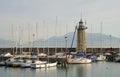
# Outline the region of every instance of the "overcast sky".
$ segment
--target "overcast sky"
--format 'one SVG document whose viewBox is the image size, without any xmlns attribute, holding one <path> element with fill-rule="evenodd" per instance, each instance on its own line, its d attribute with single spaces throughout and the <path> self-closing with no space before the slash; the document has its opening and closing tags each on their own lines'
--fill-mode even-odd
<svg viewBox="0 0 120 77">
<path fill-rule="evenodd" d="M 55 34 L 56 16 L 57 16 L 58 25 L 60 29 L 60 33 L 58 29 L 57 28 L 57 33 L 58 35 L 62 35 L 66 34 L 66 25 L 68 25 L 67 32 L 71 32 L 74 31 L 74 27 L 80 20 L 82 16 L 82 19 L 87 21 L 87 25 L 88 29 L 86 31 L 90 33 L 91 31 L 91 24 L 92 26 L 92 32 L 96 33 L 100 33 L 100 24 L 102 21 L 102 33 L 108 35 L 117 36 L 115 37 L 120 37 L 120 0 L 0 0 L 0 38 L 9 39 L 13 38 L 12 37 L 11 34 L 11 24 L 13 24 L 14 28 L 14 37 L 20 37 L 16 35 L 19 34 L 21 30 L 19 29 L 15 30 L 17 25 L 19 28 L 23 29 L 23 33 L 26 39 L 28 35 L 28 24 L 30 24 L 30 35 L 32 38 L 32 34 L 35 33 L 35 29 L 36 21 L 38 24 L 38 28 L 39 38 L 43 37 L 44 31 L 44 27 L 42 26 L 48 26 L 48 37 L 55 36 L 56 32 Z M 22 26 L 23 27 L 20 27 L 18 26 Z M 44 24 L 43 22 L 44 20 Z"/>
</svg>

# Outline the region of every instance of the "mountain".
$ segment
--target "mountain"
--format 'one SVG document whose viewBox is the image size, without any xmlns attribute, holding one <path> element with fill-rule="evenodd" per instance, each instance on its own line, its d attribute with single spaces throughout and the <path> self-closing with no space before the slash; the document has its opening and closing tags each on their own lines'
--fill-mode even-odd
<svg viewBox="0 0 120 77">
<path fill-rule="evenodd" d="M 12 47 L 12 41 L 10 40 L 0 39 L 0 48 Z"/>
<path fill-rule="evenodd" d="M 97 33 L 92 33 L 94 34 L 88 33 L 86 33 L 86 40 L 87 46 L 88 48 L 92 47 L 97 48 L 103 47 L 104 48 L 110 48 L 108 47 L 118 48 L 119 46 L 119 41 L 120 39 L 116 37 L 111 36 L 111 37 L 108 35 Z M 67 44 L 68 42 L 67 47 L 71 47 L 72 40 L 73 38 L 73 34 L 75 33 L 71 32 L 67 34 L 65 35 L 57 37 L 56 36 L 52 37 L 47 40 L 39 39 L 41 40 L 35 41 L 35 43 L 39 43 L 39 46 L 43 47 L 44 45 L 44 40 L 45 42 L 45 47 L 49 47 L 47 46 L 52 47 L 66 47 L 66 38 L 65 40 L 66 35 L 67 35 Z M 76 47 L 76 34 L 75 36 L 73 44 L 73 47 Z"/>
<path fill-rule="evenodd" d="M 111 47 L 116 48 L 120 47 L 119 46 L 119 41 L 120 39 L 116 37 L 111 36 L 113 37 L 111 37 L 107 35 L 98 33 L 92 33 L 94 34 L 88 33 L 86 33 L 86 40 L 87 46 L 88 48 L 92 47 L 97 48 L 103 47 L 104 48 L 108 47 L 109 48 L 111 44 Z M 67 42 L 67 47 L 71 47 L 72 40 L 73 38 L 73 34 L 75 33 L 71 32 L 69 33 L 65 35 L 56 37 L 56 36 L 51 37 L 47 40 L 42 39 L 36 40 L 38 41 L 31 42 L 30 46 L 33 47 L 39 46 L 40 47 L 66 47 L 66 40 Z M 12 42 L 13 41 L 9 40 L 0 39 L 0 47 L 3 48 L 8 47 L 12 47 Z M 74 39 L 73 46 L 74 47 L 76 47 L 76 34 Z M 26 44 L 24 44 L 24 47 L 28 47 L 29 46 L 26 42 Z M 66 35 L 67 35 L 67 40 L 65 39 Z M 18 46 L 20 46 L 19 44 Z"/>
<path fill-rule="evenodd" d="M 87 45 L 88 47 L 92 47 L 92 44 L 94 48 L 95 47 L 101 48 L 99 47 L 110 48 L 108 47 L 118 48 L 120 43 L 120 41 L 119 43 L 120 38 L 119 38 L 112 36 L 98 33 L 92 33 L 94 34 L 88 33 L 86 35 L 87 41 Z M 93 40 L 93 45 L 92 43 Z M 101 45 L 102 43 L 102 47 Z"/>
</svg>

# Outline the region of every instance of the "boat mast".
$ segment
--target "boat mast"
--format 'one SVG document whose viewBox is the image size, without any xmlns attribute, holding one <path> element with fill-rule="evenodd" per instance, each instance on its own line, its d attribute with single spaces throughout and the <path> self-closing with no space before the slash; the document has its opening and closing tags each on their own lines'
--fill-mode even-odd
<svg viewBox="0 0 120 77">
<path fill-rule="evenodd" d="M 22 26 L 22 40 L 21 38 L 22 44 L 22 54 L 23 52 L 23 46 L 24 36 L 23 38 L 24 31 L 23 33 L 24 29 Z"/>
<path fill-rule="evenodd" d="M 18 30 L 18 26 L 16 26 L 16 53 L 17 53 L 17 46 L 18 48 L 17 43 L 18 33 L 17 28 Z M 15 54 L 15 55 L 16 55 L 16 54 Z"/>
<path fill-rule="evenodd" d="M 48 38 L 49 34 L 48 35 L 49 30 L 48 32 L 48 25 L 47 28 L 47 42 L 48 52 L 47 50 L 48 56 L 49 54 L 49 42 Z M 48 57 L 48 63 L 49 61 L 49 56 Z"/>
<path fill-rule="evenodd" d="M 22 59 L 21 56 L 23 52 L 23 27 L 21 26 L 19 26 L 19 45 L 20 55 L 20 59 Z"/>
<path fill-rule="evenodd" d="M 21 27 L 21 31 L 20 38 L 21 36 L 20 40 L 21 46 L 20 44 L 20 49 L 21 53 L 20 51 L 21 55 L 23 52 L 23 27 Z"/>
<path fill-rule="evenodd" d="M 60 39 L 60 52 L 62 52 L 62 39 Z M 61 28 L 59 24 L 59 36 L 61 36 Z"/>
<path fill-rule="evenodd" d="M 43 54 L 45 50 L 45 21 L 43 21 Z"/>
<path fill-rule="evenodd" d="M 11 25 L 12 29 L 11 27 L 12 38 L 12 42 L 13 52 L 12 53 L 14 57 L 14 34 L 13 29 L 13 25 Z"/>
<path fill-rule="evenodd" d="M 56 41 L 55 53 L 56 55 L 57 51 L 57 40 L 58 42 L 57 37 L 57 31 L 58 21 L 58 17 L 56 15 L 56 24 L 55 29 Z"/>
<path fill-rule="evenodd" d="M 30 24 L 28 24 L 28 43 L 29 47 L 28 45 L 29 49 L 29 55 L 31 55 L 31 54 L 30 51 L 31 53 L 30 45 L 31 47 L 30 42 Z M 30 56 L 29 57 L 30 59 Z"/>
<path fill-rule="evenodd" d="M 19 50 L 21 56 L 21 27 L 19 25 Z M 21 60 L 21 57 L 20 58 Z"/>
<path fill-rule="evenodd" d="M 36 40 L 38 40 L 38 24 L 36 22 Z M 36 43 L 37 49 L 37 54 L 39 54 L 38 42 Z M 38 57 L 38 59 L 39 59 L 39 58 Z"/>
<path fill-rule="evenodd" d="M 68 39 L 68 33 L 67 35 L 68 31 L 68 24 L 66 24 L 66 34 L 65 38 L 66 42 L 66 51 L 67 53 L 68 42 L 67 43 Z"/>
<path fill-rule="evenodd" d="M 101 53 L 103 53 L 102 48 L 102 23 L 101 21 L 100 30 L 100 36 L 101 40 L 100 45 L 101 49 Z"/>
</svg>

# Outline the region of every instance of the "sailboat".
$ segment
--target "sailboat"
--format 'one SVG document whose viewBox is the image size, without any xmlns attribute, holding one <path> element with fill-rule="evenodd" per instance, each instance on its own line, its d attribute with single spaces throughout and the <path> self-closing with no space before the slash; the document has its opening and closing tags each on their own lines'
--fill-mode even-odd
<svg viewBox="0 0 120 77">
<path fill-rule="evenodd" d="M 14 55 L 14 38 L 13 29 L 13 25 L 11 25 L 11 29 L 12 41 L 12 45 L 13 49 L 12 47 L 13 53 Z M 10 63 L 6 61 L 5 63 L 3 60 L 3 59 L 5 55 L 1 55 L 3 56 L 0 56 L 1 59 L 2 57 L 2 61 L 0 61 L 0 66 L 4 66 L 8 63 Z M 13 57 L 12 54 L 11 56 Z M 9 53 L 8 52 L 8 54 L 9 54 Z"/>
<path fill-rule="evenodd" d="M 91 52 L 92 54 L 88 57 L 93 61 L 91 62 L 96 62 L 97 57 L 96 56 L 93 52 L 93 35 L 92 28 L 92 24 L 91 27 Z"/>
<path fill-rule="evenodd" d="M 44 63 L 40 64 L 40 68 L 46 68 L 55 67 L 57 64 L 57 62 L 49 62 L 49 56 L 48 56 L 48 60 L 47 63 L 42 64 Z M 48 27 L 47 29 L 47 40 L 48 38 Z M 47 41 L 48 47 L 49 45 L 49 41 Z M 49 46 L 48 48 L 48 55 L 49 55 Z"/>
<path fill-rule="evenodd" d="M 13 43 L 12 41 L 13 51 L 13 57 L 12 57 L 5 61 L 5 66 L 12 66 L 12 63 L 15 61 L 14 56 L 15 58 L 14 49 L 14 34 L 13 29 L 13 25 L 11 26 L 12 28 L 11 29 L 12 33 L 11 31 L 12 35 L 12 37 Z M 16 28 L 16 34 L 17 32 L 17 26 Z M 16 42 L 16 44 L 17 44 L 17 43 Z M 17 50 L 17 47 L 16 48 Z"/>
<path fill-rule="evenodd" d="M 103 55 L 102 46 L 102 22 L 101 24 L 101 43 L 100 41 L 101 47 L 101 52 L 98 56 L 97 54 L 97 59 L 95 60 L 100 61 L 105 61 L 106 60 L 106 56 Z"/>
<path fill-rule="evenodd" d="M 67 58 L 67 62 L 70 64 L 89 64 L 93 61 L 91 59 L 87 58 L 86 57 L 84 53 L 85 52 L 79 52 L 79 55 L 75 55 L 74 58 L 72 58 L 68 56 Z"/>
<path fill-rule="evenodd" d="M 40 64 L 40 68 L 45 68 L 56 67 L 57 66 L 57 62 L 49 62 L 49 55 L 48 57 L 48 61 L 46 63 L 42 63 Z M 49 54 L 49 47 L 48 49 L 48 56 Z"/>
<path fill-rule="evenodd" d="M 80 57 L 78 58 L 68 59 L 68 63 L 73 64 L 88 64 L 92 62 L 91 59 L 89 59 L 84 57 Z"/>
<path fill-rule="evenodd" d="M 23 28 L 21 26 L 20 30 L 20 34 L 19 39 L 20 46 L 18 47 L 20 47 L 20 51 L 19 55 L 16 56 L 19 57 L 19 58 L 15 60 L 12 64 L 12 67 L 20 67 L 23 62 L 22 55 L 23 57 L 22 52 L 23 52 L 22 49 L 23 36 Z M 17 47 L 16 48 L 16 53 L 17 51 Z M 17 44 L 15 45 L 17 46 Z M 19 27 L 20 27 L 20 26 L 19 25 Z"/>
<path fill-rule="evenodd" d="M 30 58 L 30 25 L 28 25 L 28 38 L 29 42 L 28 40 L 29 44 L 29 58 L 28 59 L 24 59 L 23 63 L 21 63 L 21 67 L 24 68 L 29 68 L 32 62 L 32 60 Z"/>
<path fill-rule="evenodd" d="M 40 68 L 41 64 L 44 64 L 48 61 L 40 61 L 38 56 L 37 55 L 37 60 L 35 60 L 31 63 L 30 67 L 35 69 Z M 36 35 L 38 39 L 38 31 L 37 28 L 38 30 L 37 24 L 36 22 Z M 39 54 L 39 50 L 37 46 L 37 54 Z"/>
</svg>

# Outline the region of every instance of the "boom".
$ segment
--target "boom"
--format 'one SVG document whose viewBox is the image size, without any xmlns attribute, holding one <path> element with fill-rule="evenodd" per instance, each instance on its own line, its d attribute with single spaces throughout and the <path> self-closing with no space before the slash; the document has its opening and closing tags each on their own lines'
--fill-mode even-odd
<svg viewBox="0 0 120 77">
<path fill-rule="evenodd" d="M 75 29 L 72 40 L 70 51 L 71 53 L 73 45 L 74 41 L 75 35 L 77 29 L 77 25 L 75 28 Z"/>
</svg>

